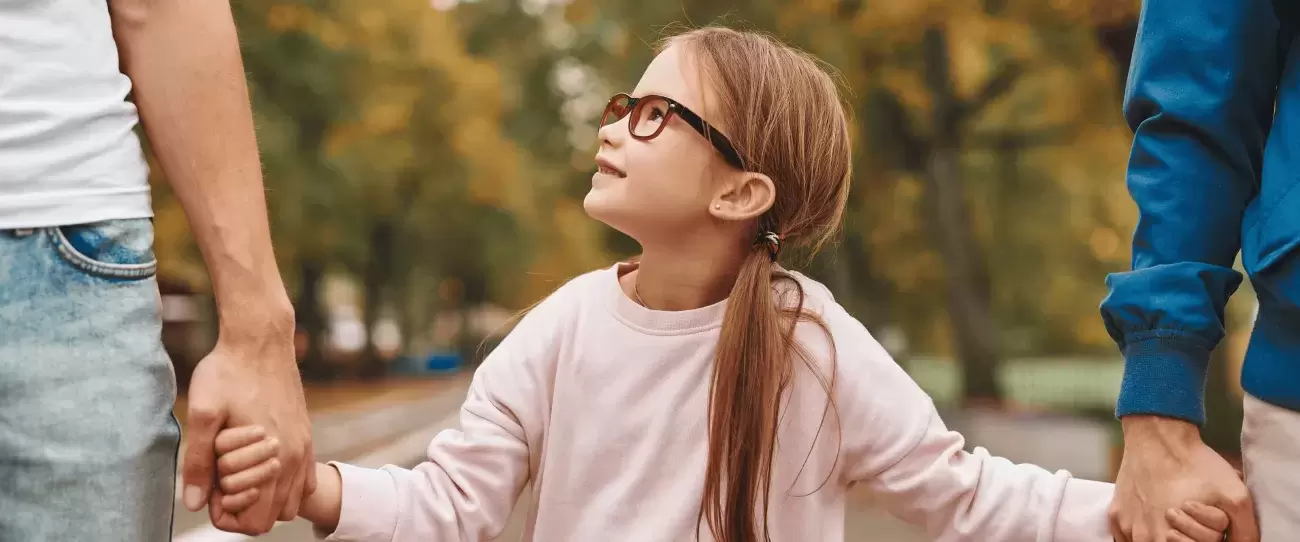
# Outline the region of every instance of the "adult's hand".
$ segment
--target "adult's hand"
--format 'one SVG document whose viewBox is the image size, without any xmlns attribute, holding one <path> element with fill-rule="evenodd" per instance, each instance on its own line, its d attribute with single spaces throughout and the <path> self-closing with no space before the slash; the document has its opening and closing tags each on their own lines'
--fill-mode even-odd
<svg viewBox="0 0 1300 542">
<path fill-rule="evenodd" d="M 197 511 L 207 502 L 220 502 L 221 488 L 214 484 L 215 437 L 222 428 L 256 424 L 265 428 L 267 435 L 279 441 L 280 475 L 274 483 L 262 488 L 257 503 L 237 516 L 224 513 L 219 507 L 210 507 L 213 524 L 223 530 L 255 535 L 270 531 L 277 519 L 288 520 L 295 518 L 305 489 L 309 492 L 316 487 L 310 423 L 305 405 L 301 380 L 295 360 L 291 326 L 272 326 L 268 328 L 223 336 L 214 350 L 196 366 L 191 382 L 189 397 L 189 433 L 183 473 L 184 482 L 183 499 L 188 510 Z"/>
<path fill-rule="evenodd" d="M 1203 443 L 1197 427 L 1185 421 L 1156 416 L 1137 415 L 1123 417 L 1124 453 L 1117 479 L 1115 496 L 1109 511 L 1112 536 L 1119 542 L 1165 542 L 1171 529 L 1165 514 L 1171 509 L 1178 509 L 1188 502 L 1197 502 L 1219 508 L 1228 514 L 1230 522 L 1228 541 L 1233 542 L 1259 542 L 1260 536 L 1252 500 L 1244 483 L 1236 471 L 1219 455 Z"/>
</svg>

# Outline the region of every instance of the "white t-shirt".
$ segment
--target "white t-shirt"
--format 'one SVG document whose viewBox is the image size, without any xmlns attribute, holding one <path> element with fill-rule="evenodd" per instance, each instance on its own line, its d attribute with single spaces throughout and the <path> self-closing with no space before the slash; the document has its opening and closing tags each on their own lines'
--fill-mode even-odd
<svg viewBox="0 0 1300 542">
<path fill-rule="evenodd" d="M 0 229 L 41 227 L 152 216 L 147 170 L 138 136 L 133 131 L 138 121 L 136 107 L 125 99 L 132 88 L 130 80 L 121 73 L 106 0 L 0 0 Z"/>
</svg>

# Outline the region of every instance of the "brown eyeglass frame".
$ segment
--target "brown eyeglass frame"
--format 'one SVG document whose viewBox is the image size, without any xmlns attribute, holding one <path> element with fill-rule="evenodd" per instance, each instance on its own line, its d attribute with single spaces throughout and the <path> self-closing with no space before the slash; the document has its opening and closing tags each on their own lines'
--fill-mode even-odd
<svg viewBox="0 0 1300 542">
<path fill-rule="evenodd" d="M 703 120 L 699 115 L 675 100 L 661 95 L 649 94 L 639 97 L 633 97 L 625 93 L 619 93 L 611 97 L 602 116 L 600 126 L 605 126 L 617 100 L 623 99 L 627 101 L 626 108 L 627 113 L 614 121 L 620 120 L 624 117 L 630 117 L 628 124 L 629 135 L 638 140 L 645 141 L 653 139 L 661 133 L 674 114 L 682 119 L 696 131 L 710 141 L 713 146 L 719 151 L 728 164 L 745 171 L 744 163 L 734 146 L 726 136 Z M 645 136 L 636 136 L 634 123 L 639 119 L 638 108 L 649 99 L 661 99 L 669 105 L 663 121 L 652 134 Z"/>
</svg>

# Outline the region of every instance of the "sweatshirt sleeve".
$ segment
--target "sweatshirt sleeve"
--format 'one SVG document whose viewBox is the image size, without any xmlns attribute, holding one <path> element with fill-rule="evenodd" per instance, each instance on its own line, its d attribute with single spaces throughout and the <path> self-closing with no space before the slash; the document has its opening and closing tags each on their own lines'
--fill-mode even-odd
<svg viewBox="0 0 1300 542">
<path fill-rule="evenodd" d="M 561 290 L 529 313 L 477 369 L 460 412 L 460 428 L 441 431 L 428 446 L 426 460 L 411 470 L 390 465 L 375 470 L 333 462 L 341 474 L 343 500 L 339 525 L 325 540 L 368 542 L 436 541 L 441 542 L 490 540 L 501 533 L 530 474 L 530 442 L 536 443 L 550 407 L 554 358 L 564 339 L 558 334 L 573 303 L 558 299 Z"/>
<path fill-rule="evenodd" d="M 1126 359 L 1116 415 L 1157 414 L 1204 424 L 1203 390 L 1212 350 L 1224 336 L 1224 308 L 1243 279 L 1232 267 L 1241 244 L 1243 219 L 1260 183 L 1264 150 L 1272 122 L 1277 87 L 1290 31 L 1281 31 L 1274 7 L 1293 3 L 1264 0 L 1145 0 L 1142 9 L 1123 110 L 1134 135 L 1126 182 L 1140 215 L 1132 240 L 1132 270 L 1107 276 L 1109 294 L 1100 307 L 1106 327 Z"/>
<path fill-rule="evenodd" d="M 834 331 L 841 382 L 836 384 L 836 399 L 843 422 L 843 441 L 848 482 L 866 484 L 889 513 L 920 527 L 936 542 L 1111 542 L 1106 513 L 1114 492 L 1111 484 L 1072 478 L 1067 471 L 1052 472 L 1030 464 L 1018 464 L 989 454 L 984 448 L 964 451 L 965 438 L 945 426 L 929 396 L 894 361 L 857 321 L 846 315 L 839 319 L 847 329 Z"/>
</svg>

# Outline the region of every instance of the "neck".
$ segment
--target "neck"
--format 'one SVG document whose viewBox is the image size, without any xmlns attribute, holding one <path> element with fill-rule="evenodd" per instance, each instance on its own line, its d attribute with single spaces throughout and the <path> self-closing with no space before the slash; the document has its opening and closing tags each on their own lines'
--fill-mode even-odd
<svg viewBox="0 0 1300 542">
<path fill-rule="evenodd" d="M 729 296 L 744 258 L 748 252 L 734 244 L 718 242 L 671 246 L 644 245 L 638 268 L 624 277 L 622 283 L 624 289 L 632 299 L 641 301 L 647 308 L 670 311 L 695 309 L 718 303 Z"/>
</svg>

